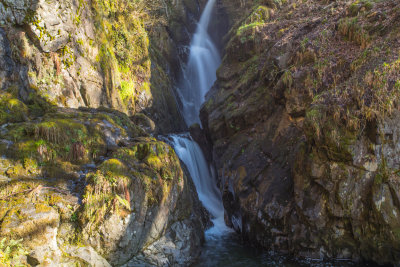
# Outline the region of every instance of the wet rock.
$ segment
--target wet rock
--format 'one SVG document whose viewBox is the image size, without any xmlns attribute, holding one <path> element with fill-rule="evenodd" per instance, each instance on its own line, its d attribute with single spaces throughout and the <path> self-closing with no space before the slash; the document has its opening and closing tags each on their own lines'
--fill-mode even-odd
<svg viewBox="0 0 400 267">
<path fill-rule="evenodd" d="M 54 52 L 65 46 L 69 41 L 69 34 L 73 29 L 74 27 L 72 19 L 73 15 L 72 11 L 67 8 L 73 5 L 72 1 L 63 1 L 65 2 L 53 1 L 39 0 L 35 7 L 35 15 L 27 20 L 32 20 L 33 23 L 29 24 L 30 30 L 35 36 L 40 44 L 41 49 L 45 52 Z"/>
<path fill-rule="evenodd" d="M 127 19 L 132 25 L 123 29 L 107 13 L 120 12 L 120 10 L 100 10 L 104 7 L 91 2 L 67 1 L 25 0 L 11 1 L 7 0 L 0 3 L 0 24 L 2 25 L 0 43 L 0 55 L 3 59 L 0 64 L 0 88 L 6 89 L 12 86 L 18 87 L 19 96 L 25 101 L 32 101 L 32 94 L 38 95 L 54 105 L 73 108 L 106 106 L 126 113 L 131 116 L 140 111 L 146 111 L 159 126 L 157 130 L 164 133 L 183 130 L 185 127 L 174 97 L 174 84 L 178 79 L 180 68 L 180 50 L 190 42 L 190 33 L 194 30 L 195 22 L 193 18 L 199 15 L 196 1 L 177 1 L 162 10 L 157 16 L 162 17 L 151 30 L 142 28 L 143 20 L 142 16 Z M 104 25 L 105 21 L 113 27 L 112 31 L 121 33 L 113 36 L 108 29 L 98 30 L 97 26 Z M 119 47 L 121 35 L 128 39 L 134 46 Z M 111 57 L 103 62 L 104 46 L 112 49 Z M 127 67 L 135 71 L 127 77 L 120 70 Z M 158 49 L 150 49 L 149 36 L 153 47 Z M 165 21 L 167 25 L 160 26 L 161 20 Z M 140 56 L 145 56 L 146 60 L 141 62 Z M 179 27 L 166 27 L 171 25 L 179 25 Z M 129 66 L 121 66 L 129 61 Z M 186 37 L 180 38 L 181 33 Z M 136 35 L 140 32 L 140 38 Z M 140 26 L 140 30 L 135 29 Z"/>
<path fill-rule="evenodd" d="M 363 105 L 374 107 L 377 117 L 366 119 L 366 115 L 356 99 L 359 95 L 355 87 L 368 91 L 370 87 L 367 83 L 358 84 L 368 72 L 385 71 L 398 80 L 398 47 L 393 49 L 394 57 L 377 54 L 367 63 L 359 60 L 364 50 L 363 45 L 338 37 L 337 21 L 342 19 L 339 13 L 326 17 L 326 25 L 332 25 L 332 31 L 325 31 L 319 27 L 320 19 L 317 14 L 330 5 L 314 1 L 312 6 L 307 4 L 292 10 L 290 5 L 273 4 L 270 0 L 263 3 L 272 10 L 273 22 L 260 20 L 256 23 L 250 23 L 260 3 L 236 1 L 229 3 L 222 1 L 222 5 L 237 22 L 227 35 L 226 54 L 217 74 L 217 81 L 209 93 L 201 111 L 201 121 L 208 139 L 212 141 L 212 152 L 219 178 L 219 183 L 229 223 L 248 240 L 269 249 L 311 258 L 341 258 L 357 260 L 371 260 L 381 264 L 388 263 L 396 265 L 400 263 L 398 227 L 399 200 L 398 193 L 399 112 L 391 106 L 386 109 L 381 105 L 379 96 L 371 94 Z M 389 81 L 373 89 L 388 96 L 391 86 Z M 371 13 L 391 10 L 395 5 L 373 5 Z M 335 3 L 335 11 L 357 8 L 340 1 Z M 398 42 L 388 36 L 396 29 L 387 23 L 386 40 L 393 44 Z M 241 17 L 237 15 L 234 5 L 250 10 Z M 327 34 L 324 45 L 316 36 L 322 33 Z M 370 25 L 362 14 L 358 19 L 363 20 L 359 27 Z M 359 55 L 354 58 L 341 52 L 350 50 Z M 381 43 L 380 38 L 371 38 L 371 46 Z M 388 69 L 381 65 L 382 57 L 389 62 Z M 301 23 L 301 16 L 307 17 L 308 22 Z M 321 66 L 322 62 L 329 62 L 326 68 Z M 397 15 L 393 14 L 390 21 L 394 22 Z M 350 69 L 357 64 L 357 71 Z M 392 98 L 397 98 L 397 92 Z"/>
<path fill-rule="evenodd" d="M 172 148 L 165 144 L 150 138 L 143 138 L 132 147 L 121 148 L 113 153 L 122 160 L 110 159 L 105 161 L 95 173 L 89 174 L 88 183 L 95 186 L 94 190 L 88 187 L 85 194 L 88 198 L 83 200 L 85 204 L 85 213 L 91 213 L 94 205 L 100 209 L 110 210 L 111 214 L 107 216 L 103 212 L 97 213 L 98 219 L 101 223 L 96 226 L 90 223 L 90 217 L 82 217 L 84 237 L 94 248 L 107 258 L 110 263 L 119 265 L 128 262 L 129 266 L 135 265 L 138 261 L 160 266 L 169 263 L 176 263 L 183 265 L 191 263 L 195 258 L 202 240 L 204 225 L 194 218 L 202 218 L 201 211 L 192 207 L 198 207 L 198 200 L 190 194 L 194 190 L 187 187 L 194 186 L 187 181 L 186 176 L 180 168 L 180 163 Z M 111 185 L 102 176 L 118 178 L 120 186 L 114 187 L 118 195 L 111 203 L 119 208 L 115 209 L 106 202 L 92 203 L 91 196 L 96 194 L 96 190 L 106 190 Z M 142 170 L 142 174 L 132 175 L 138 167 Z M 136 157 L 131 151 L 137 151 Z M 104 195 L 110 194 L 104 191 Z M 96 227 L 96 231 L 91 230 Z"/>
<path fill-rule="evenodd" d="M 12 58 L 11 49 L 5 32 L 1 27 L 0 30 L 0 82 L 0 89 L 4 90 L 7 85 L 8 87 L 7 79 L 11 79 L 14 74 L 15 68 L 15 63 Z"/>
<path fill-rule="evenodd" d="M 124 267 L 137 266 L 169 266 L 173 265 L 182 266 L 186 265 L 190 262 L 193 262 L 192 255 L 198 254 L 196 243 L 201 242 L 198 235 L 195 235 L 191 229 L 191 222 L 177 222 L 172 225 L 170 230 L 161 238 L 152 244 L 137 256 L 124 265 Z"/>
<path fill-rule="evenodd" d="M 4 25 L 9 24 L 14 24 L 23 25 L 25 18 L 27 14 L 30 9 L 35 7 L 37 1 L 25 0 L 6 0 L 1 3 L 0 4 L 0 24 Z"/>
<path fill-rule="evenodd" d="M 207 138 L 200 126 L 199 124 L 194 124 L 189 127 L 190 134 L 193 139 L 198 143 L 202 150 L 204 155 L 205 155 L 207 162 L 212 162 L 212 147 L 210 142 Z"/>
</svg>

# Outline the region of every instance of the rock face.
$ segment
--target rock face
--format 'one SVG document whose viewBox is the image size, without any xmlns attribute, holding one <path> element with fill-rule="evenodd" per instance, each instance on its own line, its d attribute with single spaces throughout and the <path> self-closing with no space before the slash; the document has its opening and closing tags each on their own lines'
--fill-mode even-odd
<svg viewBox="0 0 400 267">
<path fill-rule="evenodd" d="M 0 0 L 0 156 L 0 261 L 6 265 L 59 266 L 85 265 L 96 266 L 184 266 L 191 265 L 200 252 L 206 218 L 193 184 L 182 169 L 179 160 L 171 147 L 149 136 L 186 129 L 174 96 L 174 88 L 185 52 L 182 48 L 190 42 L 190 36 L 204 1 L 190 0 L 167 1 L 89 0 Z"/>
<path fill-rule="evenodd" d="M 199 15 L 199 4 L 196 0 L 182 1 L 135 1 L 117 0 L 112 2 L 100 0 L 68 0 L 64 1 L 46 0 L 25 0 L 13 1 L 5 0 L 0 2 L 0 62 L 0 88 L 5 89 L 12 87 L 19 92 L 19 97 L 26 101 L 30 101 L 33 94 L 38 95 L 47 101 L 57 106 L 74 108 L 83 107 L 97 108 L 101 106 L 113 108 L 131 115 L 140 112 L 146 113 L 157 123 L 159 132 L 167 132 L 183 130 L 184 124 L 178 111 L 173 88 L 180 70 L 180 57 L 184 57 L 183 47 L 190 42 L 190 34 L 194 29 L 196 19 Z"/>
<path fill-rule="evenodd" d="M 74 265 L 109 266 L 185 266 L 193 263 L 200 251 L 206 220 L 194 186 L 182 169 L 178 157 L 170 146 L 151 137 L 142 129 L 134 124 L 126 114 L 110 109 L 69 109 L 49 107 L 44 116 L 35 116 L 33 107 L 24 105 L 11 94 L 3 94 L 1 100 L 3 109 L 1 114 L 11 112 L 10 105 L 19 106 L 24 115 L 7 117 L 2 117 L 0 154 L 0 224 L 0 255 L 5 264 L 23 264 L 35 266 L 69 266 Z"/>
<path fill-rule="evenodd" d="M 218 172 L 224 203 L 230 224 L 246 238 L 266 248 L 311 258 L 337 258 L 359 260 L 372 260 L 379 263 L 400 264 L 399 208 L 398 141 L 398 102 L 400 94 L 399 35 L 399 5 L 397 1 L 372 2 L 366 1 L 311 1 L 295 2 L 265 1 L 261 5 L 253 7 L 247 15 L 236 21 L 226 38 L 227 42 L 223 62 L 217 74 L 217 80 L 201 110 L 202 123 L 209 141 L 213 146 L 213 156 Z M 229 4 L 222 1 L 224 8 L 233 15 L 232 6 L 241 4 L 237 0 Z"/>
</svg>

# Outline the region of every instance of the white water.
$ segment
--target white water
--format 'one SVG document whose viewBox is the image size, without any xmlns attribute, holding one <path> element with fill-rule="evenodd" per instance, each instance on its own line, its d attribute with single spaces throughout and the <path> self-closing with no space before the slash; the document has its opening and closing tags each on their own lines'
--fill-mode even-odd
<svg viewBox="0 0 400 267">
<path fill-rule="evenodd" d="M 190 46 L 190 53 L 187 66 L 183 74 L 184 78 L 184 84 L 178 90 L 183 105 L 182 109 L 182 113 L 188 126 L 194 123 L 200 123 L 199 116 L 200 107 L 204 100 L 205 95 L 216 79 L 216 71 L 220 63 L 220 57 L 216 48 L 207 32 L 213 8 L 216 0 L 209 0 L 204 10 Z M 185 164 L 195 185 L 200 200 L 211 216 L 214 226 L 207 231 L 208 236 L 219 236 L 232 230 L 226 226 L 224 219 L 224 210 L 221 193 L 217 187 L 215 177 L 203 154 L 201 149 L 197 143 L 192 140 L 189 134 L 183 134 L 179 135 L 170 135 L 170 140 L 178 156 Z"/>
<path fill-rule="evenodd" d="M 188 62 L 183 72 L 183 79 L 178 90 L 179 97 L 182 103 L 182 112 L 187 125 L 189 126 L 196 122 L 200 124 L 199 115 L 200 108 L 204 101 L 205 96 L 215 81 L 216 79 L 216 71 L 221 62 L 220 56 L 216 47 L 213 43 L 209 34 L 208 33 L 208 29 L 212 13 L 216 0 L 209 0 L 203 12 L 192 40 L 190 47 Z"/>
<path fill-rule="evenodd" d="M 211 215 L 214 226 L 207 231 L 208 234 L 215 235 L 219 235 L 231 231 L 225 224 L 224 219 L 224 209 L 221 194 L 216 185 L 215 178 L 203 154 L 201 149 L 197 143 L 191 140 L 190 136 L 186 133 L 181 135 L 169 135 L 172 140 L 172 144 L 179 158 L 183 161 L 189 172 L 195 185 L 199 198 L 203 205 Z"/>
</svg>

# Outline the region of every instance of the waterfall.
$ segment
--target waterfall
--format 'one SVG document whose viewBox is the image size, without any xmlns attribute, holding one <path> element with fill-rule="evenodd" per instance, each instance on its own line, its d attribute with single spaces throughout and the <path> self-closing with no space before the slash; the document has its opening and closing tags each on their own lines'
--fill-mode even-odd
<svg viewBox="0 0 400 267">
<path fill-rule="evenodd" d="M 209 0 L 203 12 L 192 40 L 190 47 L 188 62 L 183 71 L 183 81 L 178 89 L 178 94 L 182 103 L 182 113 L 188 126 L 194 123 L 200 123 L 199 116 L 199 110 L 204 101 L 205 95 L 216 79 L 216 71 L 221 62 L 219 54 L 208 33 L 208 29 L 214 5 L 216 0 Z M 225 225 L 224 216 L 224 210 L 221 193 L 217 187 L 215 177 L 203 154 L 201 149 L 197 143 L 192 140 L 189 134 L 182 134 L 178 135 L 170 135 L 168 140 L 174 148 L 178 156 L 186 166 L 195 185 L 199 198 L 203 205 L 211 215 L 214 226 L 206 232 L 212 236 L 219 235 L 232 230 Z"/>
<path fill-rule="evenodd" d="M 224 218 L 224 209 L 221 194 L 216 185 L 215 178 L 212 173 L 210 167 L 205 159 L 201 149 L 196 142 L 192 141 L 189 134 L 183 134 L 179 135 L 170 135 L 171 142 L 179 158 L 183 161 L 189 172 L 195 185 L 199 198 L 203 205 L 211 215 L 214 226 L 206 232 L 213 235 L 222 234 L 231 230 L 225 225 Z"/>
<path fill-rule="evenodd" d="M 178 89 L 178 94 L 182 104 L 182 111 L 186 124 L 190 126 L 194 123 L 199 123 L 200 125 L 199 114 L 200 108 L 203 103 L 206 94 L 216 80 L 216 71 L 221 62 L 220 56 L 216 47 L 213 43 L 209 34 L 208 33 L 208 29 L 212 13 L 216 0 L 209 0 L 203 12 L 192 40 L 190 47 L 188 62 L 183 71 L 183 75 L 182 80 Z"/>
</svg>

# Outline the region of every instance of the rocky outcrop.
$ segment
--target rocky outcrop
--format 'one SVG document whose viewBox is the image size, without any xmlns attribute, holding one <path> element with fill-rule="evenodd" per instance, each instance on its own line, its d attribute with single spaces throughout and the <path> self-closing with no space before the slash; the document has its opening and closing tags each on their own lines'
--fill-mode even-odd
<svg viewBox="0 0 400 267">
<path fill-rule="evenodd" d="M 34 116 L 37 106 L 27 106 L 10 94 L 2 94 L 2 114 L 12 114 L 14 105 L 22 108 L 23 115 L 3 117 L 0 138 L 0 235 L 0 258 L 5 265 L 18 264 L 52 266 L 90 265 L 97 266 L 188 266 L 199 256 L 206 220 L 194 186 L 182 169 L 180 161 L 170 146 L 149 136 L 143 129 L 136 125 L 123 113 L 109 109 L 71 109 L 48 107 L 43 116 Z"/>
<path fill-rule="evenodd" d="M 190 0 L 175 1 L 77 0 L 0 0 L 0 154 L 0 261 L 6 265 L 59 266 L 83 265 L 100 266 L 186 266 L 192 264 L 200 252 L 199 247 L 203 239 L 205 220 L 204 212 L 192 183 L 181 167 L 181 163 L 170 146 L 151 137 L 156 134 L 182 130 L 186 128 L 174 96 L 174 87 L 181 69 L 180 62 L 187 54 L 182 48 L 190 42 L 190 36 L 204 1 Z"/>
<path fill-rule="evenodd" d="M 217 74 L 217 80 L 201 110 L 202 122 L 209 140 L 213 145 L 213 153 L 229 223 L 246 238 L 266 248 L 314 258 L 334 258 L 360 260 L 372 260 L 379 263 L 400 264 L 400 239 L 398 235 L 399 211 L 398 187 L 397 132 L 399 89 L 400 80 L 398 31 L 399 5 L 397 1 L 374 2 L 370 1 L 307 1 L 299 2 L 287 1 L 281 5 L 276 1 L 265 1 L 263 5 L 255 6 L 248 15 L 239 19 L 227 36 L 227 45 L 223 62 Z"/>
<path fill-rule="evenodd" d="M 195 21 L 199 14 L 199 4 L 196 0 L 190 1 L 135 1 L 118 0 L 112 2 L 100 0 L 73 0 L 63 1 L 29 0 L 9 1 L 0 1 L 0 78 L 0 88 L 5 89 L 12 87 L 19 91 L 19 97 L 25 101 L 30 101 L 33 94 L 38 95 L 54 105 L 73 108 L 84 107 L 98 108 L 102 106 L 116 109 L 130 115 L 143 111 L 157 123 L 159 132 L 182 131 L 184 124 L 177 108 L 173 90 L 180 68 L 180 57 L 185 57 L 182 48 L 190 41 L 190 32 L 194 31 Z"/>
</svg>

